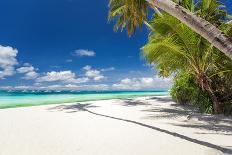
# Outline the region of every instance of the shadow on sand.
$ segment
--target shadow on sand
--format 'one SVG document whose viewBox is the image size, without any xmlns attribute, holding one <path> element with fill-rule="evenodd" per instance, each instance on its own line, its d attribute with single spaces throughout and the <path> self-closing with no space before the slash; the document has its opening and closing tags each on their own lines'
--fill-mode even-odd
<svg viewBox="0 0 232 155">
<path fill-rule="evenodd" d="M 87 112 L 94 115 L 112 119 L 130 123 L 144 127 L 154 130 L 170 135 L 187 141 L 204 146 L 214 149 L 218 150 L 224 153 L 232 154 L 232 149 L 227 148 L 207 142 L 203 141 L 188 137 L 184 135 L 174 132 L 173 132 L 163 129 L 153 126 L 149 125 L 139 122 L 131 120 L 125 119 L 107 115 L 102 114 L 94 112 L 88 109 L 89 108 L 97 108 L 97 106 L 94 106 L 90 104 L 78 104 L 78 103 L 74 105 L 62 105 L 58 106 L 48 109 L 49 110 L 56 110 L 63 111 L 68 113 L 81 112 L 79 111 Z"/>
<path fill-rule="evenodd" d="M 171 97 L 151 97 L 150 100 L 156 100 L 162 103 L 172 102 L 173 101 Z"/>
<path fill-rule="evenodd" d="M 146 103 L 141 101 L 137 101 L 132 99 L 128 99 L 124 100 L 124 102 L 122 104 L 122 106 L 131 107 L 142 105 L 149 105 Z"/>
<path fill-rule="evenodd" d="M 165 118 L 170 119 L 174 119 L 178 117 L 185 117 L 186 119 L 182 122 L 176 123 L 172 123 L 172 125 L 177 126 L 188 128 L 195 128 L 212 131 L 219 132 L 231 132 L 232 130 L 232 120 L 223 116 L 219 115 L 216 117 L 212 115 L 202 114 L 200 113 L 195 109 L 190 106 L 180 106 L 176 104 L 172 104 L 172 107 L 161 107 L 159 106 L 150 108 L 142 111 L 148 113 L 146 117 L 146 118 L 157 119 L 161 119 Z M 188 122 L 188 121 L 192 121 L 190 120 L 196 120 L 189 123 Z M 224 134 L 226 133 L 221 133 Z"/>
</svg>

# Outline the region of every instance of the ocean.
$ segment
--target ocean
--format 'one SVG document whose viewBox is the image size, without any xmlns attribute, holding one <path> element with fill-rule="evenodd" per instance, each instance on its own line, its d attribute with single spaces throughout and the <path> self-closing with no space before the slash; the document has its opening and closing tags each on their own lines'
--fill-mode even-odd
<svg viewBox="0 0 232 155">
<path fill-rule="evenodd" d="M 26 92 L 22 91 L 0 91 L 0 109 L 17 107 L 30 106 L 40 105 L 53 104 L 67 103 L 76 102 L 90 101 L 97 100 L 118 99 L 132 98 L 136 97 L 149 96 L 161 96 L 168 95 L 169 93 L 165 91 L 88 91 L 72 92 L 64 91 L 58 92 L 50 91 L 52 92 L 42 91 L 30 91 Z"/>
</svg>

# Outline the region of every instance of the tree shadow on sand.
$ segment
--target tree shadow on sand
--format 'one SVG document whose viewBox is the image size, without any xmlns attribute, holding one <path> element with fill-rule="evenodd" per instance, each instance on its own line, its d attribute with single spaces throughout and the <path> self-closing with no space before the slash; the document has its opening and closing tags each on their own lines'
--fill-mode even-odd
<svg viewBox="0 0 232 155">
<path fill-rule="evenodd" d="M 173 132 L 163 129 L 153 126 L 149 125 L 139 122 L 131 120 L 125 119 L 107 115 L 102 114 L 94 112 L 88 109 L 95 108 L 98 106 L 94 106 L 90 104 L 78 104 L 78 103 L 74 105 L 65 105 L 57 106 L 49 109 L 47 109 L 52 111 L 55 110 L 63 111 L 68 113 L 81 112 L 87 112 L 94 115 L 112 119 L 130 123 L 144 127 L 154 130 L 170 135 L 187 141 L 204 146 L 221 151 L 221 152 L 226 153 L 232 154 L 232 149 L 227 148 L 207 142 L 203 141 L 188 137 L 184 135 L 174 132 Z"/>
<path fill-rule="evenodd" d="M 143 105 L 148 105 L 148 104 L 142 101 L 139 101 L 131 99 L 127 99 L 123 101 L 125 102 L 122 103 L 122 106 L 131 107 Z"/>
<path fill-rule="evenodd" d="M 184 121 L 176 123 L 172 123 L 172 125 L 177 126 L 188 128 L 195 128 L 219 132 L 231 132 L 232 130 L 232 120 L 223 116 L 217 116 L 202 114 L 195 110 L 188 107 L 179 107 L 179 106 L 172 108 L 157 107 L 159 106 L 155 107 L 153 107 L 142 111 L 147 112 L 149 112 L 148 113 L 146 118 L 157 119 L 175 119 L 179 117 L 185 117 Z M 192 121 L 189 124 L 188 121 Z M 194 121 L 191 120 L 196 120 Z"/>
<path fill-rule="evenodd" d="M 161 103 L 173 102 L 172 98 L 170 97 L 152 97 L 148 99 L 153 100 L 155 100 L 160 102 Z"/>
<path fill-rule="evenodd" d="M 87 103 L 86 104 L 82 104 L 76 103 L 78 104 L 68 105 L 61 105 L 53 107 L 48 109 L 50 111 L 63 111 L 67 113 L 71 113 L 83 111 L 87 111 L 88 108 L 96 108 L 99 106 L 95 106 Z"/>
<path fill-rule="evenodd" d="M 176 119 L 178 117 L 187 117 L 191 115 L 193 114 L 191 113 L 197 112 L 197 111 L 190 107 L 179 106 L 175 104 L 172 104 L 172 107 L 153 106 L 150 108 L 149 108 L 141 111 L 148 113 L 146 118 L 159 119 Z"/>
<path fill-rule="evenodd" d="M 196 128 L 210 131 L 221 132 L 230 132 L 231 134 L 232 128 L 232 119 L 228 117 L 226 117 L 222 115 L 209 115 L 200 113 L 199 110 L 190 105 L 182 105 L 174 103 L 170 105 L 172 106 L 166 106 L 168 107 L 156 105 L 149 108 L 141 111 L 146 112 L 146 116 L 145 119 L 175 119 L 180 117 L 184 117 L 183 121 L 179 121 L 178 123 L 172 123 L 173 126 L 178 126 L 188 128 Z M 223 136 L 223 134 L 227 134 L 229 133 L 221 133 Z"/>
</svg>

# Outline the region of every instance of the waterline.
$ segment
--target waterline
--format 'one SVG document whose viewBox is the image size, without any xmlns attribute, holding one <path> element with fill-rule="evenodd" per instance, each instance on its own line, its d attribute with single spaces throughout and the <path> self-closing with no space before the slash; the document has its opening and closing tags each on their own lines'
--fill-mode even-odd
<svg viewBox="0 0 232 155">
<path fill-rule="evenodd" d="M 143 96 L 162 96 L 169 95 L 169 93 L 165 91 L 117 91 L 95 92 L 44 92 L 13 92 L 1 91 L 0 94 L 0 109 L 27 106 L 43 105 L 50 104 L 68 103 L 75 102 L 91 101 L 96 100 L 118 99 L 131 98 Z"/>
</svg>

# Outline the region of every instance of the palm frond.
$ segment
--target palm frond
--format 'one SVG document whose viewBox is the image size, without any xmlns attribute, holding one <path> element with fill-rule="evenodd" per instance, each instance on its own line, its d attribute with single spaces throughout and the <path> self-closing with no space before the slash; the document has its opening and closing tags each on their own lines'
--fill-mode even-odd
<svg viewBox="0 0 232 155">
<path fill-rule="evenodd" d="M 147 21 L 148 11 L 148 3 L 144 0 L 110 0 L 109 4 L 109 8 L 108 19 L 110 21 L 114 20 L 116 21 L 114 29 L 116 31 L 121 28 L 122 31 L 125 28 L 127 28 L 128 35 L 130 36 L 134 33 L 137 28 L 141 28 L 145 20 L 146 21 Z"/>
</svg>

